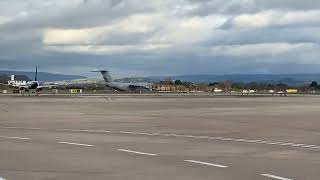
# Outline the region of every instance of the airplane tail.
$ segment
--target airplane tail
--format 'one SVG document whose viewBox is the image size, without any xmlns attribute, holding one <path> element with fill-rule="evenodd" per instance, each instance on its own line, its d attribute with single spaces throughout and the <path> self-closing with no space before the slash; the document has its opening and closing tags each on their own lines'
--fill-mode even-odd
<svg viewBox="0 0 320 180">
<path fill-rule="evenodd" d="M 37 67 L 36 65 L 35 77 L 35 81 L 37 81 L 37 77 L 38 73 Z"/>
<path fill-rule="evenodd" d="M 113 82 L 111 75 L 110 76 L 109 71 L 105 70 L 101 70 L 97 71 L 91 71 L 94 72 L 100 72 L 103 78 L 107 84 L 109 84 Z"/>
</svg>

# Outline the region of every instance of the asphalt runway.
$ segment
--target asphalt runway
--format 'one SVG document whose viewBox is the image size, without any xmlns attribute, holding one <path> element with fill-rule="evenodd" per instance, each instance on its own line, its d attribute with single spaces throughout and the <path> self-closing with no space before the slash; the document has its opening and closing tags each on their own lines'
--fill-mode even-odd
<svg viewBox="0 0 320 180">
<path fill-rule="evenodd" d="M 167 97 L 145 96 L 129 96 L 76 97 L 14 97 L 4 96 L 0 97 L 0 180 L 51 180 L 55 179 L 84 180 L 90 179 L 99 180 L 111 179 L 120 180 L 126 179 L 143 180 L 151 179 L 194 180 L 269 180 L 319 180 L 320 174 L 320 97 L 316 96 L 282 97 L 217 97 L 200 96 L 196 97 L 173 96 Z"/>
</svg>

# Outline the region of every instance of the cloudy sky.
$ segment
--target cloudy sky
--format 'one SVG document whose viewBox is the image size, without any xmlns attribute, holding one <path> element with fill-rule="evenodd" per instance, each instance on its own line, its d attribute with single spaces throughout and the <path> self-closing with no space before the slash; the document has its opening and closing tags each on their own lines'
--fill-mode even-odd
<svg viewBox="0 0 320 180">
<path fill-rule="evenodd" d="M 286 73 L 320 73 L 320 1 L 310 0 L 154 0 L 148 1 L 139 0 L 0 0 L 0 69 L 23 70 L 31 70 L 38 64 L 43 71 L 71 74 L 91 75 L 88 71 L 101 68 L 108 69 L 118 76 L 170 75 L 185 74 Z"/>
</svg>

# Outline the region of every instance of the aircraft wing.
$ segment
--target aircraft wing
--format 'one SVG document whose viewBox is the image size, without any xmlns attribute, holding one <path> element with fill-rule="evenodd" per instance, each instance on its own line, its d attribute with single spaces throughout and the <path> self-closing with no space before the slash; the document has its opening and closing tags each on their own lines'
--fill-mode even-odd
<svg viewBox="0 0 320 180">
<path fill-rule="evenodd" d="M 49 88 L 56 87 L 56 85 L 50 85 L 46 86 L 38 86 L 37 89 Z"/>
<path fill-rule="evenodd" d="M 0 83 L 1 85 L 14 87 L 19 88 L 29 88 L 26 86 L 21 86 L 10 84 L 8 84 Z"/>
<path fill-rule="evenodd" d="M 9 86 L 13 86 L 9 84 L 0 83 L 0 85 Z"/>
</svg>

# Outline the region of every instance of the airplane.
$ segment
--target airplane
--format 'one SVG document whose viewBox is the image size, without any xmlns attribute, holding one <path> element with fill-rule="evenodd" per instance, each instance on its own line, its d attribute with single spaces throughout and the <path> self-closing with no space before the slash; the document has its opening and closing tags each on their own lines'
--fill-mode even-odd
<svg viewBox="0 0 320 180">
<path fill-rule="evenodd" d="M 44 88 L 49 86 L 40 86 L 39 81 L 37 79 L 38 69 L 36 66 L 35 77 L 34 81 L 29 81 L 24 84 L 14 83 L 14 82 L 9 84 L 5 84 L 1 83 L 2 85 L 9 86 L 16 88 L 17 88 L 22 91 L 28 92 L 30 90 L 36 90 L 38 92 L 42 91 L 43 87 Z"/>
<path fill-rule="evenodd" d="M 111 88 L 117 91 L 126 92 L 137 92 L 146 91 L 150 91 L 150 89 L 145 86 L 132 84 L 130 83 L 118 83 L 113 81 L 111 76 L 109 72 L 110 71 L 104 70 L 99 70 L 97 71 L 90 71 L 93 72 L 100 72 L 103 78 L 106 83 L 106 86 Z"/>
</svg>

